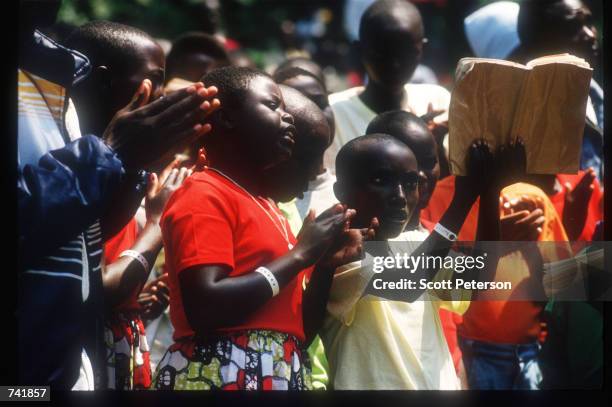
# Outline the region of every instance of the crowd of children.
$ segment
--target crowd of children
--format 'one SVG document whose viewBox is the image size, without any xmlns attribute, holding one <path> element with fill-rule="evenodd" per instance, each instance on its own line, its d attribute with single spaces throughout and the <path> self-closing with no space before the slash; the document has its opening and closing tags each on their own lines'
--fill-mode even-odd
<svg viewBox="0 0 612 407">
<path fill-rule="evenodd" d="M 601 240 L 603 209 L 601 128 L 603 123 L 595 95 L 589 100 L 583 147 L 583 169 L 577 174 L 525 175 L 521 141 L 494 150 L 476 134 L 467 155 L 468 175 L 451 176 L 448 166 L 448 110 L 451 93 L 439 85 L 409 83 L 422 57 L 426 30 L 417 7 L 407 0 L 375 0 L 365 11 L 360 21 L 358 47 L 368 83 L 329 95 L 322 69 L 310 58 L 292 58 L 280 64 L 272 74 L 236 64 L 217 37 L 192 31 L 177 38 L 167 56 L 153 37 L 136 28 L 109 21 L 86 22 L 57 43 L 36 29 L 49 25 L 61 2 L 21 3 L 19 86 L 18 182 L 20 231 L 19 376 L 22 384 L 49 384 L 58 389 L 245 390 L 423 390 L 581 388 L 601 386 L 603 344 L 601 307 L 596 304 L 493 300 L 464 289 L 457 298 L 426 292 L 408 302 L 365 295 L 374 272 L 364 262 L 367 241 L 385 242 L 384 256 L 401 249 L 416 255 L 446 255 L 454 241 L 548 241 L 568 243 L 557 251 L 571 252 L 573 241 Z M 543 2 L 525 0 L 520 7 L 499 1 L 466 18 L 466 33 L 475 52 L 520 61 L 555 52 L 572 52 L 584 57 L 598 49 L 588 9 L 581 1 L 558 0 Z M 497 259 L 490 272 L 517 285 L 540 275 L 522 253 L 510 251 Z M 564 255 L 543 250 L 540 257 L 545 264 Z M 430 278 L 452 278 L 454 270 L 443 268 Z M 590 338 L 589 343 L 575 344 L 576 329 Z M 548 35 L 544 25 L 555 26 L 555 35 Z M 477 35 L 484 24 L 489 32 Z"/>
</svg>

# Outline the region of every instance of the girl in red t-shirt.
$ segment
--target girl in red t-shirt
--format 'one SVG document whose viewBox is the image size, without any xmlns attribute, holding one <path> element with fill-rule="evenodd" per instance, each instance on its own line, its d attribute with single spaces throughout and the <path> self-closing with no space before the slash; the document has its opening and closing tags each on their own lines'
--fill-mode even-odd
<svg viewBox="0 0 612 407">
<path fill-rule="evenodd" d="M 270 182 L 262 182 L 265 171 L 290 157 L 294 141 L 293 118 L 285 112 L 281 91 L 268 75 L 248 68 L 227 67 L 212 71 L 202 79 L 209 86 L 216 86 L 222 107 L 210 116 L 213 131 L 203 141 L 210 165 L 190 178 L 170 199 L 161 221 L 171 295 L 170 316 L 175 329 L 174 342 L 159 364 L 153 384 L 156 389 L 271 389 L 299 390 L 311 388 L 310 365 L 305 348 L 316 332 L 324 314 L 328 291 L 336 264 L 350 261 L 358 255 L 363 231 L 347 230 L 348 223 L 355 212 L 338 204 L 315 219 L 312 213 L 306 220 L 298 238 L 294 237 L 286 220 L 271 199 Z M 308 279 L 308 288 L 302 287 Z"/>
</svg>

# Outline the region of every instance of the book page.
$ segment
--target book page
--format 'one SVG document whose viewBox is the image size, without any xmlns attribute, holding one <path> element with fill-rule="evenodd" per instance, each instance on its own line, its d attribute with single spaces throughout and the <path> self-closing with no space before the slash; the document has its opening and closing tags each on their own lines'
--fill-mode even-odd
<svg viewBox="0 0 612 407">
<path fill-rule="evenodd" d="M 486 59 L 466 58 L 459 61 L 456 73 L 457 82 L 455 88 L 452 92 L 449 110 L 449 161 L 451 173 L 457 175 L 467 175 L 466 158 L 469 147 L 475 138 L 485 138 L 490 144 L 493 149 L 510 140 L 514 117 L 522 85 L 529 71 L 525 66 L 507 61 Z"/>
<path fill-rule="evenodd" d="M 525 66 L 532 68 L 536 66 L 551 63 L 566 63 L 575 65 L 580 66 L 586 68 L 590 68 L 590 65 L 583 59 L 572 55 L 567 53 L 562 54 L 552 55 L 537 58 L 528 62 Z"/>
<path fill-rule="evenodd" d="M 570 63 L 560 62 L 543 63 L 544 58 L 529 62 L 532 68 L 523 87 L 512 133 L 512 138 L 521 137 L 525 140 L 527 164 L 527 173 L 538 174 L 574 173 L 579 170 L 582 141 L 585 123 L 586 107 L 592 70 L 580 63 L 579 58 L 564 55 L 563 58 L 549 58 L 550 61 L 567 59 Z"/>
</svg>

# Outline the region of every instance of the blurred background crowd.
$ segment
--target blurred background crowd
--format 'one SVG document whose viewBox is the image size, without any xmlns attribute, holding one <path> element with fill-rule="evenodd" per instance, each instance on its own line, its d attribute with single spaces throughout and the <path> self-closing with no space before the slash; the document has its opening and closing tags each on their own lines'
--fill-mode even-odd
<svg viewBox="0 0 612 407">
<path fill-rule="evenodd" d="M 223 40 L 232 57 L 270 72 L 287 57 L 302 55 L 309 56 L 323 68 L 330 93 L 361 84 L 365 77 L 353 43 L 357 39 L 360 16 L 373 0 L 164 0 L 67 0 L 62 2 L 57 24 L 51 29 L 50 36 L 60 39 L 70 33 L 73 28 L 91 20 L 109 20 L 137 27 L 154 36 L 167 53 L 173 40 L 188 31 L 200 31 L 215 35 Z M 452 88 L 454 70 L 459 59 L 473 54 L 464 32 L 464 19 L 474 11 L 494 1 L 490 0 L 414 0 L 422 15 L 428 41 L 425 45 L 421 68 L 415 74 L 414 82 L 437 83 L 447 88 Z M 603 18 L 602 1 L 586 0 L 585 4 L 591 9 L 601 45 Z M 602 84 L 602 69 L 594 69 L 594 79 Z"/>
</svg>

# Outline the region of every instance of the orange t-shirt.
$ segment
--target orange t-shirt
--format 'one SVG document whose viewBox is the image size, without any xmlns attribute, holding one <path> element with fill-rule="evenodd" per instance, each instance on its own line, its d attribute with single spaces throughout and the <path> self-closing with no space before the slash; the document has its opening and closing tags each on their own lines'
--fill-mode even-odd
<svg viewBox="0 0 612 407">
<path fill-rule="evenodd" d="M 597 179 L 593 181 L 594 187 L 588 206 L 588 211 L 583 230 L 580 235 L 576 240 L 581 241 L 591 241 L 597 222 L 603 219 L 603 193 Z M 572 188 L 573 189 L 582 178 L 585 172 L 580 170 L 577 174 L 557 174 L 557 179 L 562 186 L 568 181 Z M 566 191 L 564 186 L 561 192 L 550 196 L 550 198 L 554 205 L 560 217 L 562 217 L 564 207 Z"/>
<path fill-rule="evenodd" d="M 288 253 L 288 244 L 280 230 L 280 225 L 274 223 L 249 194 L 221 175 L 209 169 L 190 176 L 168 201 L 161 222 L 169 278 L 170 298 L 170 317 L 175 329 L 174 339 L 192 336 L 194 332 L 185 315 L 179 281 L 179 275 L 183 270 L 198 265 L 225 265 L 231 269 L 229 276 L 234 277 L 253 272 L 257 267 L 265 265 Z M 242 325 L 221 327 L 218 332 L 228 332 L 251 329 L 263 329 L 287 333 L 304 340 L 302 312 L 302 280 L 312 271 L 312 267 L 299 273 L 280 292 L 257 310 L 251 310 L 250 315 Z M 276 207 L 272 207 L 284 223 L 290 242 L 295 245 L 296 240 L 287 221 Z M 269 204 L 264 198 L 257 197 L 258 203 L 267 209 Z M 217 312 L 213 307 L 207 312 Z"/>
<path fill-rule="evenodd" d="M 459 335 L 472 339 L 496 343 L 506 343 L 511 344 L 532 342 L 537 339 L 541 332 L 540 317 L 543 305 L 528 301 L 492 301 L 478 300 L 471 302 L 470 306 L 463 316 L 463 320 L 457 329 Z M 551 201 L 542 190 L 532 185 L 523 183 L 517 183 L 505 188 L 502 193 L 511 198 L 523 195 L 532 195 L 541 197 L 544 202 L 544 215 L 546 220 L 539 241 L 568 241 L 560 218 Z M 421 216 L 431 222 L 438 222 L 449 206 L 454 195 L 455 177 L 450 176 L 440 180 L 437 184 L 427 208 L 421 212 Z M 498 273 L 507 271 L 504 281 L 514 279 L 513 287 L 517 286 L 518 280 L 528 277 L 514 271 L 522 267 L 522 259 L 515 254 L 501 259 L 498 268 Z M 478 210 L 479 202 L 476 202 L 469 213 L 458 236 L 458 240 L 473 241 L 476 235 L 478 219 Z M 550 254 L 542 254 L 546 261 L 553 261 Z"/>
<path fill-rule="evenodd" d="M 527 343 L 537 341 L 541 334 L 541 313 L 545 304 L 531 301 L 495 301 L 477 300 L 472 302 L 469 308 L 463 316 L 463 322 L 458 328 L 458 334 L 467 338 L 493 343 L 516 344 Z M 517 198 L 524 195 L 541 198 L 545 221 L 542 227 L 542 232 L 539 237 L 538 241 L 564 242 L 568 240 L 560 218 L 548 196 L 538 187 L 523 183 L 517 183 L 503 189 L 502 193 L 510 198 Z M 496 279 L 500 281 L 512 281 L 513 293 L 525 286 L 521 282 L 530 278 L 529 268 L 520 252 L 514 252 L 501 258 L 498 264 Z M 571 253 L 569 246 L 558 246 L 548 246 L 540 248 L 542 257 L 544 262 L 556 261 Z"/>
<path fill-rule="evenodd" d="M 131 248 L 134 244 L 136 240 L 138 232 L 138 226 L 135 218 L 132 218 L 124 228 L 111 238 L 104 243 L 104 264 L 110 264 L 116 261 L 122 252 Z M 119 311 L 134 311 L 139 309 L 137 298 L 140 291 L 140 286 L 133 293 L 120 304 L 114 307 L 114 310 Z"/>
</svg>

